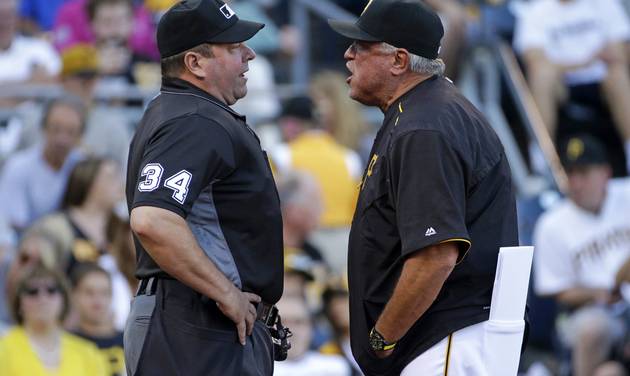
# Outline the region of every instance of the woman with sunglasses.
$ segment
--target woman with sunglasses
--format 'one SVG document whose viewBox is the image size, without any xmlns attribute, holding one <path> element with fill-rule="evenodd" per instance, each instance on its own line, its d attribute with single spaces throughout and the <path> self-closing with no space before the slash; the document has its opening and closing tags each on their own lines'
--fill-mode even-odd
<svg viewBox="0 0 630 376">
<path fill-rule="evenodd" d="M 93 345 L 64 331 L 62 323 L 69 309 L 69 297 L 63 277 L 54 271 L 39 265 L 26 273 L 20 281 L 11 303 L 11 307 L 17 326 L 10 330 L 0 341 L 0 375 L 23 376 L 64 376 L 105 375 L 105 365 L 104 360 Z"/>
</svg>

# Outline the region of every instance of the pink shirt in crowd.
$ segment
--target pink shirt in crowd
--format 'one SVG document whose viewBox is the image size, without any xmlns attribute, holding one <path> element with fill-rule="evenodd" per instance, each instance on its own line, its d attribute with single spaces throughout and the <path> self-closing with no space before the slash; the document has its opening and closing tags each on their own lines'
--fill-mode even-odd
<svg viewBox="0 0 630 376">
<path fill-rule="evenodd" d="M 61 6 L 55 20 L 54 31 L 55 46 L 59 52 L 78 43 L 93 43 L 95 39 L 91 30 L 88 13 L 86 7 L 87 0 L 71 0 Z M 157 48 L 154 23 L 150 12 L 141 5 L 135 6 L 134 21 L 134 29 L 129 41 L 132 51 L 138 55 L 157 60 L 159 60 L 159 53 Z"/>
</svg>

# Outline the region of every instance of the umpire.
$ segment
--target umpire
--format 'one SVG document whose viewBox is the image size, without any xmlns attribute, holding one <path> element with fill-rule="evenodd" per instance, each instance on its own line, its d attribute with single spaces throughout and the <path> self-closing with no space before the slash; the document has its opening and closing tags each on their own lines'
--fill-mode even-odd
<svg viewBox="0 0 630 376">
<path fill-rule="evenodd" d="M 243 43 L 257 33 L 264 25 L 239 19 L 229 6 L 218 0 L 186 0 L 178 3 L 166 12 L 158 25 L 157 38 L 161 58 L 163 80 L 160 94 L 149 104 L 130 146 L 126 192 L 137 255 L 136 275 L 142 282 L 133 303 L 125 332 L 125 354 L 128 375 L 273 375 L 273 351 L 270 327 L 275 321 L 273 304 L 281 297 L 283 286 L 282 223 L 276 188 L 267 159 L 254 132 L 246 125 L 245 118 L 228 107 L 246 95 L 248 62 L 255 58 L 255 53 Z"/>
<path fill-rule="evenodd" d="M 510 171 L 501 143 L 481 113 L 461 95 L 450 81 L 443 77 L 444 65 L 437 57 L 444 30 L 439 17 L 420 0 L 371 0 L 356 23 L 329 21 L 334 30 L 354 41 L 344 54 L 351 75 L 348 79 L 351 97 L 364 104 L 379 107 L 386 115 L 372 147 L 370 162 L 365 172 L 351 231 L 349 249 L 349 270 L 351 345 L 354 355 L 366 375 L 488 375 L 483 359 L 484 323 L 488 318 L 499 247 L 518 245 L 515 202 Z"/>
</svg>

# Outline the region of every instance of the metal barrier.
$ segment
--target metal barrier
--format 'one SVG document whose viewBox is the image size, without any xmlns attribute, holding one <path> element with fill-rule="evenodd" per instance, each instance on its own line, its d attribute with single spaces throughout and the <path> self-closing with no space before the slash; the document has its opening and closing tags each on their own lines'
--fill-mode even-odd
<svg viewBox="0 0 630 376">
<path fill-rule="evenodd" d="M 561 192 L 566 192 L 568 182 L 566 172 L 562 166 L 553 141 L 545 125 L 542 117 L 535 103 L 524 76 L 518 64 L 513 50 L 504 42 L 499 42 L 495 48 L 495 56 L 511 95 L 515 102 L 521 119 L 530 136 L 531 140 L 536 143 L 544 155 L 548 170 L 556 188 Z"/>
<path fill-rule="evenodd" d="M 515 139 L 507 119 L 501 107 L 501 78 L 499 68 L 492 49 L 488 47 L 479 47 L 473 50 L 468 61 L 463 67 L 460 82 L 460 88 L 465 96 L 483 112 L 504 146 L 505 152 L 511 167 L 513 179 L 520 195 L 527 196 L 535 195 L 549 186 L 544 178 L 531 174 Z"/>
</svg>

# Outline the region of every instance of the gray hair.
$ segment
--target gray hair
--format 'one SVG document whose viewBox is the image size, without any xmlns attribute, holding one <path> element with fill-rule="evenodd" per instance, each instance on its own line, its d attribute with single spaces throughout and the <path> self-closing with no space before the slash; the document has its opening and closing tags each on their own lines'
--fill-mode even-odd
<svg viewBox="0 0 630 376">
<path fill-rule="evenodd" d="M 445 65 L 442 59 L 429 59 L 413 54 L 409 51 L 410 63 L 410 69 L 412 72 L 424 75 L 431 76 L 435 75 L 439 76 L 443 76 L 445 71 Z M 385 52 L 391 53 L 395 52 L 397 48 L 387 43 L 383 42 L 382 46 Z"/>
<path fill-rule="evenodd" d="M 281 205 L 283 208 L 291 204 L 303 205 L 309 202 L 311 198 L 308 194 L 309 189 L 318 189 L 319 187 L 317 182 L 313 176 L 308 173 L 301 171 L 291 170 L 279 178 L 277 187 Z"/>
</svg>

